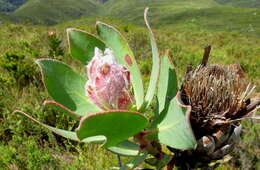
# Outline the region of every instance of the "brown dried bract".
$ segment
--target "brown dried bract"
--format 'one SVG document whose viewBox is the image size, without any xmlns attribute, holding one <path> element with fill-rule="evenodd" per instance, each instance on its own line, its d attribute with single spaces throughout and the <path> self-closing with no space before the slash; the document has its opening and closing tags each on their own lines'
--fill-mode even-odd
<svg viewBox="0 0 260 170">
<path fill-rule="evenodd" d="M 195 69 L 190 71 L 186 74 L 182 88 L 182 98 L 186 104 L 191 105 L 192 109 L 191 118 L 191 123 L 197 127 L 203 128 L 207 131 L 212 132 L 216 126 L 225 124 L 232 120 L 239 119 L 246 114 L 240 114 L 243 109 L 244 111 L 250 103 L 249 97 L 252 92 L 254 88 L 247 80 L 244 72 L 240 65 L 241 64 L 231 64 L 227 66 L 222 66 L 217 64 L 209 65 L 200 65 Z"/>
</svg>

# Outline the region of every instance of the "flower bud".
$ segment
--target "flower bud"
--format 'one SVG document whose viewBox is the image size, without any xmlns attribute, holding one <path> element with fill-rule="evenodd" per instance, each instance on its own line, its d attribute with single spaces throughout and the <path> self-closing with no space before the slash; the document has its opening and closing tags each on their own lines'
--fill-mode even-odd
<svg viewBox="0 0 260 170">
<path fill-rule="evenodd" d="M 114 56 L 112 51 L 109 49 L 105 49 L 104 53 L 99 49 L 95 47 L 95 54 L 93 58 L 87 66 L 87 75 L 89 79 L 85 85 L 86 93 L 89 97 L 91 101 L 101 108 L 105 110 L 118 109 L 127 109 L 130 104 L 132 104 L 132 97 L 130 93 L 130 72 L 122 65 L 117 63 Z"/>
</svg>

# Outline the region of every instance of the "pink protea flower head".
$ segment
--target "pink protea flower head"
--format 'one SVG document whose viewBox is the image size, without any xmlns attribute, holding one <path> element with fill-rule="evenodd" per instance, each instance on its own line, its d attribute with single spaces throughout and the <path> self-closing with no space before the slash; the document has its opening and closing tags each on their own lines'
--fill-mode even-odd
<svg viewBox="0 0 260 170">
<path fill-rule="evenodd" d="M 87 96 L 89 96 L 90 100 L 94 103 L 101 108 L 105 110 L 118 109 L 127 109 L 132 103 L 132 97 L 130 91 L 130 73 L 127 68 L 122 65 L 117 63 L 114 56 L 112 51 L 109 49 L 105 49 L 104 53 L 99 49 L 95 47 L 95 54 L 93 58 L 87 66 L 87 72 L 88 80 L 85 86 Z"/>
</svg>

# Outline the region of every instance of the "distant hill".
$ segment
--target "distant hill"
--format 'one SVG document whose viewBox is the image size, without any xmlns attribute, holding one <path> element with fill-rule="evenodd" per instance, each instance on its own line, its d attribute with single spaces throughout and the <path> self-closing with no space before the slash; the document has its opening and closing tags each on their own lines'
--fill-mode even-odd
<svg viewBox="0 0 260 170">
<path fill-rule="evenodd" d="M 95 0 L 98 2 L 104 3 L 108 1 L 109 0 Z"/>
<path fill-rule="evenodd" d="M 255 7 L 260 0 L 255 1 L 253 0 L 54 0 L 29 0 L 13 12 L 4 13 L 0 13 L 0 24 L 4 21 L 26 21 L 38 24 L 48 24 L 50 25 L 58 23 L 62 21 L 72 20 L 84 17 L 90 18 L 94 22 L 96 17 L 103 18 L 113 18 L 132 23 L 142 25 L 144 25 L 143 18 L 143 12 L 145 7 L 150 7 L 149 18 L 154 27 L 168 27 L 192 30 L 193 29 L 202 29 L 214 31 L 237 31 L 247 33 L 260 35 L 260 9 L 254 8 L 245 8 L 245 6 L 250 7 L 254 1 Z M 237 5 L 242 1 L 244 5 Z M 239 6 L 243 6 L 243 8 L 229 6 Z"/>
<path fill-rule="evenodd" d="M 220 4 L 224 5 L 237 7 L 250 8 L 260 8 L 260 0 L 214 0 Z"/>
<path fill-rule="evenodd" d="M 138 21 L 142 22 L 144 8 L 149 6 L 153 11 L 154 16 L 161 16 L 169 14 L 173 14 L 179 12 L 191 9 L 197 9 L 213 7 L 219 5 L 213 0 L 29 0 L 21 6 L 15 11 L 12 14 L 15 21 L 27 21 L 39 24 L 55 24 L 61 21 L 69 20 L 79 18 L 83 16 L 88 17 L 103 16 L 108 17 L 119 18 L 123 18 L 132 21 Z M 26 1 L 24 0 L 0 0 L 1 1 L 22 1 Z"/>
<path fill-rule="evenodd" d="M 0 12 L 11 12 L 15 10 L 27 1 L 28 0 L 0 0 Z"/>
<path fill-rule="evenodd" d="M 100 7 L 101 9 L 101 4 L 96 1 L 92 0 L 28 0 L 28 2 L 27 2 L 15 11 L 12 15 L 19 21 L 24 21 L 24 20 L 33 22 L 39 24 L 55 24 L 61 21 L 74 19 L 79 18 L 82 16 L 92 17 L 97 15 L 99 12 Z"/>
</svg>

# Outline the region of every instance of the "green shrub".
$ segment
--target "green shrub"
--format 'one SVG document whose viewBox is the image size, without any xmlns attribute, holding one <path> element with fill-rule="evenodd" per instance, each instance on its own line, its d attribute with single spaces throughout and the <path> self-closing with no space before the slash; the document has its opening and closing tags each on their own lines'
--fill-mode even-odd
<svg viewBox="0 0 260 170">
<path fill-rule="evenodd" d="M 64 51 L 62 47 L 61 46 L 62 40 L 57 36 L 56 32 L 52 31 L 49 31 L 48 33 L 48 37 L 49 53 L 49 57 L 56 58 L 59 56 L 60 56 L 64 55 Z"/>
<path fill-rule="evenodd" d="M 28 85 L 28 84 L 33 82 L 39 77 L 37 74 L 36 68 L 32 61 L 27 59 L 26 58 L 24 55 L 15 53 L 8 52 L 1 58 L 0 63 L 0 65 L 3 69 L 7 71 L 10 77 L 11 78 L 7 79 L 1 78 L 0 80 L 3 82 L 7 83 L 14 82 L 21 87 Z"/>
</svg>

